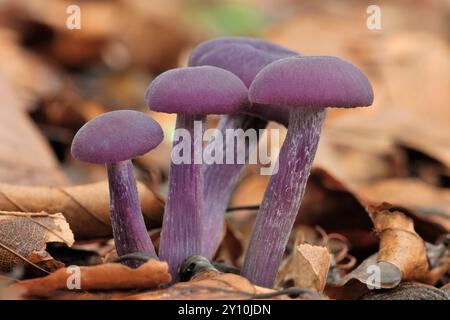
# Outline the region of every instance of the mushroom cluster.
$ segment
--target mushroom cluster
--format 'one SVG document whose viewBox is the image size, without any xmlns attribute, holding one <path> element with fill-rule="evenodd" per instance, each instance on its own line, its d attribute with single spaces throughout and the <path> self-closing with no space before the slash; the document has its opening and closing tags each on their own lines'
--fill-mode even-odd
<svg viewBox="0 0 450 320">
<path fill-rule="evenodd" d="M 166 71 L 152 81 L 145 95 L 145 100 L 150 110 L 177 115 L 168 183 L 169 189 L 166 202 L 158 254 L 156 253 L 145 226 L 139 204 L 131 159 L 147 152 L 156 147 L 163 139 L 162 131 L 158 124 L 146 114 L 127 110 L 109 112 L 92 120 L 79 130 L 72 144 L 72 155 L 81 161 L 106 164 L 109 179 L 111 223 L 117 252 L 130 267 L 137 267 L 140 263 L 133 254 L 138 253 L 167 262 L 174 282 L 180 281 L 179 268 L 192 256 L 202 256 L 209 260 L 213 259 L 222 237 L 226 208 L 245 163 L 225 163 L 225 148 L 232 144 L 235 158 L 244 151 L 247 162 L 251 151 L 257 147 L 258 141 L 248 142 L 245 150 L 239 149 L 233 142 L 226 139 L 221 146 L 217 140 L 209 141 L 204 150 L 223 148 L 221 163 L 203 163 L 203 124 L 208 115 L 222 115 L 217 128 L 225 137 L 228 130 L 232 130 L 265 129 L 269 121 L 275 121 L 287 127 L 287 135 L 279 155 L 277 173 L 271 176 L 254 225 L 241 273 L 255 284 L 268 287 L 272 286 L 300 206 L 318 143 L 321 129 L 328 107 L 346 107 L 369 106 L 373 101 L 373 92 L 367 77 L 354 65 L 337 57 L 317 56 L 305 56 L 288 49 L 263 40 L 241 37 L 225 37 L 203 42 L 193 50 L 187 66 Z M 184 161 L 175 161 L 175 155 Z"/>
</svg>

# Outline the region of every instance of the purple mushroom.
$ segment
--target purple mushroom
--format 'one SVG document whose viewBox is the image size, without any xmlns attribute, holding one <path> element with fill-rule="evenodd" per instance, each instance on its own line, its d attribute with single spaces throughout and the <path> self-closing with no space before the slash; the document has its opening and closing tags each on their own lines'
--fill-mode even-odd
<svg viewBox="0 0 450 320">
<path fill-rule="evenodd" d="M 142 214 L 135 181 L 131 159 L 144 154 L 159 145 L 163 138 L 163 132 L 158 123 L 144 113 L 128 110 L 120 110 L 106 113 L 99 116 L 86 123 L 76 134 L 72 143 L 71 152 L 74 158 L 85 162 L 106 164 L 108 175 L 110 198 L 110 216 L 116 250 L 119 257 L 133 253 L 140 253 L 158 259 L 147 231 Z M 126 264 L 131 267 L 136 267 L 140 265 L 139 261 L 135 259 L 126 260 Z"/>
<path fill-rule="evenodd" d="M 224 45 L 231 44 L 247 45 L 260 50 L 271 53 L 276 54 L 288 56 L 296 53 L 281 46 L 274 44 L 270 42 L 255 38 L 247 37 L 219 37 L 203 42 L 194 49 L 189 58 L 188 64 L 192 66 L 199 65 L 199 60 L 206 54 L 220 46 Z"/>
<path fill-rule="evenodd" d="M 280 59 L 299 55 L 299 53 L 268 41 L 249 37 L 220 37 L 207 41 L 203 42 L 194 49 L 191 54 L 189 59 L 188 66 L 195 66 L 210 65 L 225 69 L 235 74 L 249 87 L 254 78 L 259 71 L 268 64 Z M 288 112 L 280 112 L 279 108 L 273 108 L 270 106 L 261 106 L 258 104 L 254 104 L 241 112 L 263 119 L 277 122 L 287 126 L 289 118 Z"/>
<path fill-rule="evenodd" d="M 255 284 L 268 287 L 272 286 L 288 240 L 289 235 L 298 212 L 317 147 L 322 125 L 326 115 L 326 107 L 343 107 L 370 106 L 373 101 L 373 92 L 367 77 L 354 65 L 337 57 L 315 56 L 282 59 L 267 66 L 257 75 L 249 90 L 250 102 L 265 105 L 289 107 L 290 115 L 287 135 L 279 155 L 279 169 L 277 174 L 271 177 L 256 219 L 241 273 Z"/>
<path fill-rule="evenodd" d="M 201 155 L 203 132 L 203 123 L 207 114 L 230 114 L 239 110 L 248 103 L 248 90 L 239 78 L 228 71 L 210 66 L 189 67 L 170 70 L 160 75 L 151 83 L 146 95 L 146 101 L 151 110 L 177 114 L 176 133 L 184 130 L 188 135 L 189 142 L 183 140 L 183 144 L 188 143 L 189 163 L 174 163 L 174 153 L 172 153 L 172 160 L 169 177 L 169 191 L 166 203 L 159 252 L 160 258 L 168 262 L 170 271 L 174 279 L 178 279 L 177 269 L 186 258 L 192 255 L 203 255 L 201 244 L 202 239 L 203 191 L 203 182 L 202 161 L 197 159 L 196 155 Z M 200 122 L 200 138 L 194 131 L 196 121 Z M 173 150 L 179 150 L 180 141 L 174 141 Z"/>
<path fill-rule="evenodd" d="M 279 59 L 299 54 L 282 47 L 263 40 L 239 37 L 228 37 L 210 40 L 199 45 L 193 52 L 190 58 L 190 65 L 212 65 L 230 71 L 239 77 L 247 87 L 249 87 L 257 73 L 265 66 Z M 204 166 L 204 201 L 205 211 L 204 215 L 203 252 L 207 258 L 212 259 L 220 243 L 225 211 L 240 174 L 246 164 L 226 164 L 224 160 L 222 164 L 208 164 Z M 268 108 L 264 106 L 254 105 L 238 113 L 222 117 L 217 127 L 225 138 L 227 130 L 243 129 L 244 133 L 247 129 L 255 129 L 259 139 L 259 129 L 265 129 L 268 120 L 280 122 L 286 125 L 288 121 L 288 112 L 281 112 L 276 108 Z M 245 156 L 247 162 L 250 153 L 256 148 L 257 144 L 249 145 L 246 140 L 246 150 L 234 150 L 235 154 L 248 151 Z M 214 142 L 209 144 L 206 148 L 215 148 Z M 230 145 L 231 141 L 226 141 L 225 146 Z"/>
</svg>

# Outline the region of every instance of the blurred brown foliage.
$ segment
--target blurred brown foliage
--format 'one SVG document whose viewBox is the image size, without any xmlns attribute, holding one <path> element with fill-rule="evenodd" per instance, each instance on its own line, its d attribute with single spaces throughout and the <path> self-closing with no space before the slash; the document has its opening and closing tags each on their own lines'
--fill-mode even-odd
<svg viewBox="0 0 450 320">
<path fill-rule="evenodd" d="M 398 282 L 414 280 L 440 287 L 449 283 L 450 183 L 450 24 L 450 5 L 448 1 L 429 0 L 419 1 L 382 1 L 381 8 L 381 30 L 369 30 L 366 26 L 368 1 L 258 0 L 238 0 L 226 5 L 219 1 L 143 0 L 80 1 L 57 0 L 6 0 L 0 4 L 0 182 L 13 185 L 62 187 L 74 184 L 96 182 L 105 179 L 105 170 L 100 166 L 81 164 L 70 157 L 70 145 L 73 135 L 85 122 L 99 114 L 114 109 L 129 108 L 146 111 L 143 100 L 145 90 L 152 78 L 164 70 L 184 65 L 190 50 L 201 41 L 216 35 L 229 34 L 257 35 L 308 55 L 335 55 L 351 61 L 364 70 L 374 87 L 375 103 L 371 108 L 331 111 L 327 118 L 305 197 L 287 250 L 283 270 L 289 279 L 279 279 L 280 286 L 307 286 L 334 298 L 346 299 L 361 297 L 367 292 L 360 287 L 367 275 L 360 272 L 367 263 L 385 264 L 386 288 L 396 287 L 391 295 L 407 295 L 414 285 Z M 229 297 L 224 291 L 236 288 L 231 298 L 251 298 L 251 294 L 273 292 L 255 287 L 236 276 L 219 275 L 163 291 L 150 291 L 132 295 L 115 291 L 129 287 L 91 287 L 113 291 L 107 294 L 80 293 L 76 298 L 112 298 L 159 299 L 164 293 L 175 299 L 188 290 L 193 290 L 192 298 L 219 297 Z M 149 188 L 145 202 L 165 193 L 174 116 L 151 113 L 165 130 L 166 140 L 153 152 L 134 161 L 139 180 Z M 240 210 L 227 213 L 227 228 L 216 259 L 235 268 L 240 267 L 255 215 L 255 210 Z M 62 248 L 53 248 L 52 255 L 64 263 L 77 255 L 79 263 L 89 265 L 93 254 L 106 260 L 113 250 L 109 232 L 80 234 L 79 224 L 72 223 L 77 242 L 64 256 Z M 231 206 L 259 205 L 269 178 L 258 175 L 255 166 L 249 166 L 234 193 Z M 81 29 L 69 30 L 66 26 L 68 4 L 77 4 L 81 9 Z M 158 242 L 158 223 L 153 223 L 150 232 L 154 241 Z M 162 202 L 152 202 L 155 216 L 160 218 Z M 104 216 L 107 198 L 102 192 L 100 210 Z M 298 269 L 310 270 L 303 278 L 296 276 Z M 386 226 L 401 234 L 390 235 L 384 231 Z M 0 210 L 14 210 L 5 200 Z M 45 277 L 35 283 L 47 285 Z M 209 125 L 214 125 L 217 119 L 212 117 Z M 286 131 L 276 124 L 270 126 Z"/>
</svg>

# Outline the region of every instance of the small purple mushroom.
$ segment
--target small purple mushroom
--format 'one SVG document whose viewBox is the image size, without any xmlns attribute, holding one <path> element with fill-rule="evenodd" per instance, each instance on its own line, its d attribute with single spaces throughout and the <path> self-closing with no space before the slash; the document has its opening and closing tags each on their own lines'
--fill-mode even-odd
<svg viewBox="0 0 450 320">
<path fill-rule="evenodd" d="M 354 65 L 344 60 L 334 57 L 318 56 L 284 58 L 267 66 L 257 75 L 249 90 L 249 98 L 251 102 L 265 105 L 289 107 L 290 115 L 287 135 L 279 155 L 279 172 L 271 177 L 256 219 L 241 273 L 255 284 L 267 287 L 272 286 L 288 240 L 289 235 L 298 212 L 317 147 L 322 125 L 326 115 L 326 107 L 347 107 L 368 106 L 373 103 L 373 92 L 367 77 Z"/>
<path fill-rule="evenodd" d="M 203 42 L 194 49 L 190 56 L 188 66 L 196 66 L 209 65 L 219 67 L 229 71 L 238 76 L 248 88 L 259 71 L 268 64 L 280 59 L 300 55 L 298 53 L 279 45 L 260 39 L 248 37 L 221 37 Z M 270 106 L 261 106 L 258 104 L 254 104 L 241 112 L 270 121 L 275 121 L 287 126 L 289 118 L 288 112 L 280 112 L 280 108 L 273 108 Z"/>
<path fill-rule="evenodd" d="M 184 130 L 189 136 L 190 141 L 182 141 L 189 144 L 189 163 L 174 163 L 172 153 L 172 160 L 169 177 L 169 191 L 166 203 L 162 229 L 159 253 L 161 259 L 169 262 L 169 268 L 174 280 L 179 280 L 177 269 L 186 258 L 192 255 L 204 255 L 201 244 L 202 239 L 203 191 L 203 182 L 202 161 L 196 161 L 195 156 L 201 154 L 202 140 L 198 141 L 194 140 L 198 136 L 194 133 L 195 121 L 199 121 L 201 125 L 200 139 L 203 139 L 203 123 L 207 114 L 228 114 L 235 113 L 248 103 L 248 90 L 239 78 L 228 71 L 210 66 L 189 67 L 170 70 L 160 75 L 151 83 L 146 95 L 147 103 L 151 110 L 168 113 L 177 113 L 176 131 Z M 180 141 L 174 141 L 173 149 L 178 149 Z"/>
<path fill-rule="evenodd" d="M 72 143 L 71 152 L 74 158 L 85 162 L 106 164 L 108 174 L 110 197 L 110 215 L 116 250 L 119 257 L 133 253 L 139 253 L 157 259 L 156 253 L 147 231 L 142 214 L 135 181 L 131 159 L 144 154 L 158 146 L 163 138 L 163 132 L 158 123 L 144 113 L 128 110 L 120 110 L 106 113 L 99 116 L 86 123 L 76 134 Z M 126 260 L 126 264 L 131 267 L 138 267 L 141 262 L 135 259 Z"/>
<path fill-rule="evenodd" d="M 279 59 L 299 54 L 282 47 L 263 40 L 240 37 L 228 37 L 210 40 L 199 45 L 193 52 L 190 58 L 190 64 L 201 65 L 212 65 L 230 71 L 239 77 L 247 87 L 249 87 L 257 73 L 268 64 Z M 225 211 L 240 174 L 244 168 L 246 164 L 227 164 L 208 164 L 204 166 L 204 206 L 205 206 L 203 239 L 202 243 L 205 257 L 212 259 L 220 243 L 224 220 Z M 236 114 L 223 116 L 217 127 L 225 138 L 227 130 L 243 129 L 244 133 L 247 129 L 255 129 L 259 139 L 259 130 L 265 128 L 269 120 L 280 122 L 286 125 L 288 121 L 288 112 L 280 112 L 277 108 L 254 105 Z M 249 145 L 247 142 L 245 151 L 235 149 L 235 153 L 249 151 L 245 154 L 247 163 L 249 155 L 258 145 Z M 215 149 L 214 142 L 208 144 L 207 148 Z M 230 145 L 230 141 L 226 141 L 225 146 Z"/>
<path fill-rule="evenodd" d="M 256 49 L 282 56 L 286 56 L 295 55 L 296 53 L 286 48 L 267 41 L 262 40 L 257 38 L 245 37 L 219 37 L 206 41 L 204 41 L 193 50 L 190 56 L 188 64 L 192 66 L 199 65 L 199 60 L 203 58 L 204 55 L 217 48 L 223 45 L 233 44 L 242 45 L 247 45 Z"/>
</svg>

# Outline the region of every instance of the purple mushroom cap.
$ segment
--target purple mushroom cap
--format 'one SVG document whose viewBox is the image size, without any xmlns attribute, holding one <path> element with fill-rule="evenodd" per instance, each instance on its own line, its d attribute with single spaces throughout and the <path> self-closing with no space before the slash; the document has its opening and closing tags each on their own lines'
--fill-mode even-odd
<svg viewBox="0 0 450 320">
<path fill-rule="evenodd" d="M 282 59 L 272 63 L 264 68 L 256 77 L 249 90 L 249 97 L 251 102 L 260 104 L 295 107 L 315 107 L 319 108 L 330 107 L 346 107 L 369 106 L 373 101 L 373 90 L 366 76 L 354 65 L 340 58 L 328 56 L 300 56 Z"/>
<path fill-rule="evenodd" d="M 220 37 L 202 43 L 195 48 L 191 54 L 189 60 L 188 65 L 193 66 L 200 65 L 199 60 L 206 54 L 210 51 L 220 46 L 229 44 L 246 45 L 272 54 L 279 55 L 287 56 L 296 55 L 297 53 L 293 51 L 278 45 L 274 44 L 270 42 L 259 39 L 247 37 Z"/>
<path fill-rule="evenodd" d="M 249 87 L 258 73 L 267 65 L 275 61 L 285 58 L 299 55 L 299 53 L 264 40 L 254 38 L 242 37 L 223 37 L 204 42 L 194 49 L 190 57 L 189 65 L 211 65 L 225 69 L 235 74 Z M 275 121 L 283 124 L 287 127 L 289 116 L 289 110 L 280 110 L 280 106 L 263 106 L 255 103 L 241 112 L 270 121 Z"/>
<path fill-rule="evenodd" d="M 71 152 L 74 158 L 85 162 L 96 163 L 114 163 L 130 159 L 143 155 L 160 144 L 163 138 L 163 133 L 159 124 L 145 113 L 129 110 L 119 110 L 103 114 L 87 122 L 78 132 L 75 136 L 72 143 Z"/>
<path fill-rule="evenodd" d="M 230 114 L 235 113 L 248 104 L 248 90 L 241 80 L 232 73 L 226 70 L 211 66 L 198 66 L 173 69 L 163 73 L 153 80 L 148 89 L 146 95 L 146 100 L 147 104 L 151 110 L 168 113 L 177 113 L 189 115 Z"/>
<path fill-rule="evenodd" d="M 219 45 L 202 55 L 197 61 L 197 65 L 209 65 L 218 67 L 229 71 L 239 77 L 247 87 L 249 87 L 257 74 L 262 68 L 274 61 L 294 55 L 293 53 L 289 54 L 282 52 L 271 52 L 256 48 L 246 44 L 231 43 Z"/>
</svg>

